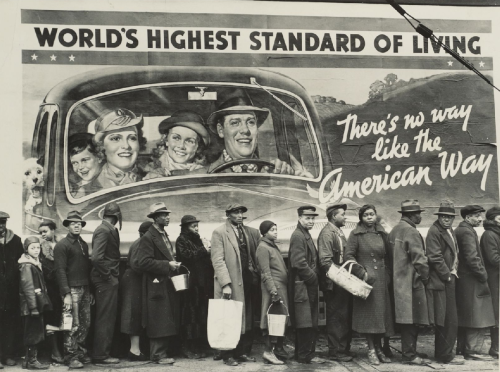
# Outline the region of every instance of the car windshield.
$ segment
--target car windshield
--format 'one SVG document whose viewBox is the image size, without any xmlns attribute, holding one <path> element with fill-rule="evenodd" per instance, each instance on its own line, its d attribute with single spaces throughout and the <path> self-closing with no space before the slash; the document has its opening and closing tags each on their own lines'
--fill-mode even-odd
<svg viewBox="0 0 500 372">
<path fill-rule="evenodd" d="M 122 90 L 99 95 L 76 103 L 70 111 L 67 121 L 65 149 L 65 178 L 70 200 L 85 198 L 92 194 L 118 188 L 129 187 L 137 183 L 164 181 L 171 177 L 197 177 L 226 175 L 230 173 L 262 175 L 268 173 L 280 177 L 284 176 L 314 179 L 320 175 L 319 149 L 309 115 L 301 99 L 292 93 L 255 84 L 251 85 L 212 84 L 204 82 L 202 87 L 197 84 L 166 84 Z"/>
</svg>

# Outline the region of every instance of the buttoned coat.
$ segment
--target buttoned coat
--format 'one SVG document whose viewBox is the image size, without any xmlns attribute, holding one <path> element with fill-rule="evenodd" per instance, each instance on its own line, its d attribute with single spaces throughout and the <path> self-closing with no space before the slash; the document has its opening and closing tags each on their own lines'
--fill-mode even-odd
<svg viewBox="0 0 500 372">
<path fill-rule="evenodd" d="M 170 269 L 169 262 L 174 260 L 172 253 L 165 243 L 160 233 L 153 224 L 139 241 L 139 247 L 131 258 L 132 268 L 143 273 L 142 284 L 142 324 L 147 330 L 148 337 L 153 338 L 159 338 L 178 334 L 180 321 L 179 301 L 178 294 L 175 290 L 170 277 L 179 274 L 175 271 Z M 171 246 L 167 235 L 167 240 Z"/>
<path fill-rule="evenodd" d="M 289 276 L 288 281 L 289 293 L 290 313 L 292 324 L 297 328 L 317 328 L 318 324 L 318 301 L 319 289 L 318 285 L 319 271 L 319 256 L 313 240 L 308 230 L 298 223 L 297 227 L 290 237 L 289 258 Z"/>
<path fill-rule="evenodd" d="M 389 235 L 389 240 L 393 254 L 393 274 L 395 305 L 395 315 L 396 323 L 405 324 L 412 324 L 429 325 L 429 313 L 424 283 L 428 282 L 429 276 L 429 267 L 427 258 L 425 255 L 425 248 L 423 239 L 413 222 L 404 216 L 392 230 Z"/>
<path fill-rule="evenodd" d="M 118 277 L 119 269 L 118 271 L 120 256 L 120 238 L 117 229 L 108 222 L 104 220 L 94 231 L 92 241 L 92 254 L 91 259 L 92 263 L 91 278 L 94 283 L 110 280 L 111 276 Z"/>
<path fill-rule="evenodd" d="M 457 253 L 458 247 L 455 242 L 457 241 L 454 230 L 451 227 L 449 230 L 443 227 L 437 219 L 429 229 L 426 238 L 426 255 L 428 259 L 429 269 L 429 280 L 426 289 L 428 300 L 430 322 L 439 326 L 444 326 L 445 319 L 447 311 L 452 311 L 456 313 L 456 308 L 451 310 L 446 308 L 446 295 L 445 291 L 448 280 L 452 274 L 451 273 L 456 257 L 458 260 Z M 433 306 L 437 301 L 440 306 Z M 450 232 L 454 236 L 454 241 L 450 235 Z"/>
<path fill-rule="evenodd" d="M 214 230 L 211 240 L 211 257 L 214 270 L 214 298 L 218 299 L 222 298 L 222 289 L 226 284 L 231 284 L 232 294 L 232 300 L 243 302 L 242 335 L 247 330 L 252 329 L 252 306 L 245 303 L 241 260 L 239 248 L 236 235 L 228 219 L 223 225 Z M 251 261 L 250 269 L 254 276 L 254 286 L 261 282 L 257 270 L 255 253 L 260 239 L 260 234 L 258 230 L 247 226 L 243 226 L 243 231 L 247 242 L 248 256 Z"/>
<path fill-rule="evenodd" d="M 325 277 L 332 264 L 342 265 L 341 258 L 344 254 L 344 250 L 347 245 L 347 241 L 345 237 L 338 234 L 331 222 L 328 222 L 321 231 L 318 238 L 318 249 L 320 265 L 323 277 Z M 329 290 L 341 288 L 331 280 L 327 278 L 325 280 L 325 289 Z"/>
<path fill-rule="evenodd" d="M 495 318 L 497 328 L 499 324 L 499 286 L 500 280 L 499 276 L 500 256 L 500 226 L 496 225 L 496 223 L 486 219 L 483 224 L 485 230 L 481 238 L 480 245 L 483 258 L 484 258 L 485 266 L 488 276 L 488 283 L 491 294 Z"/>
<path fill-rule="evenodd" d="M 488 276 L 484 266 L 484 261 L 481 252 L 479 240 L 476 231 L 469 223 L 462 221 L 455 230 L 459 251 L 458 277 L 456 287 L 456 294 L 458 321 L 460 327 L 477 328 L 483 328 L 495 325 L 495 321 L 491 296 L 487 281 Z"/>
</svg>

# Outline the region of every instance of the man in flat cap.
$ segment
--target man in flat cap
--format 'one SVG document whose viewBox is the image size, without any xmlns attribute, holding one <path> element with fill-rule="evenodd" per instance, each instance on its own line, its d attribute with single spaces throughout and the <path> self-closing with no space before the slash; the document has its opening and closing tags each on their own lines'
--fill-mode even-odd
<svg viewBox="0 0 500 372">
<path fill-rule="evenodd" d="M 92 255 L 91 259 L 93 266 L 91 273 L 91 279 L 96 291 L 95 299 L 96 301 L 96 313 L 93 352 L 93 358 L 94 363 L 103 364 L 114 364 L 119 363 L 119 359 L 110 357 L 110 353 L 114 332 L 118 306 L 118 298 L 119 284 L 118 277 L 119 273 L 120 251 L 120 238 L 119 233 L 115 226 L 119 222 L 120 230 L 122 225 L 122 217 L 120 209 L 117 203 L 111 202 L 105 206 L 103 213 L 102 222 L 94 232 L 92 240 Z"/>
<path fill-rule="evenodd" d="M 348 362 L 352 360 L 353 356 L 349 350 L 352 335 L 351 330 L 352 295 L 326 277 L 326 282 L 325 289 L 323 293 L 326 304 L 326 325 L 329 354 L 329 358 L 336 361 Z M 340 266 L 343 264 L 343 256 L 347 241 L 345 236 L 341 229 L 345 225 L 346 219 L 345 213 L 347 209 L 347 204 L 336 204 L 327 207 L 326 214 L 329 221 L 321 231 L 318 238 L 318 245 L 319 257 L 323 278 L 333 264 Z"/>
<path fill-rule="evenodd" d="M 484 342 L 485 334 L 487 328 L 495 325 L 495 321 L 490 291 L 487 281 L 488 277 L 484 264 L 479 241 L 475 228 L 480 226 L 482 222 L 482 214 L 485 210 L 480 205 L 468 205 L 462 208 L 460 212 L 463 219 L 455 230 L 459 250 L 458 255 L 458 274 L 456 295 L 459 331 L 457 347 L 457 353 L 462 353 L 467 360 L 491 360 L 490 356 L 480 353 Z"/>
<path fill-rule="evenodd" d="M 154 223 L 142 237 L 139 242 L 139 248 L 134 252 L 132 268 L 143 273 L 142 298 L 142 323 L 150 340 L 150 360 L 158 364 L 173 364 L 175 360 L 168 356 L 174 348 L 177 341 L 175 336 L 179 334 L 180 314 L 179 295 L 176 291 L 170 278 L 179 268 L 181 263 L 176 261 L 174 257 L 173 247 L 164 228 L 169 225 L 171 212 L 162 201 L 150 206 L 150 212 L 147 217 L 153 219 Z"/>
<path fill-rule="evenodd" d="M 426 289 L 428 296 L 428 304 L 432 322 L 435 326 L 435 357 L 438 362 L 446 364 L 464 364 L 463 360 L 454 357 L 453 350 L 457 337 L 458 324 L 455 291 L 455 282 L 457 277 L 458 263 L 458 250 L 457 239 L 452 227 L 456 215 L 453 203 L 449 199 L 442 202 L 436 214 L 438 218 L 429 229 L 426 239 L 426 253 L 429 265 L 429 281 Z"/>
<path fill-rule="evenodd" d="M 317 214 L 314 206 L 300 206 L 298 210 L 298 224 L 290 239 L 289 256 L 289 273 L 290 316 L 292 323 L 296 330 L 295 347 L 295 358 L 300 363 L 325 363 L 325 360 L 314 356 L 318 330 L 318 302 L 320 269 L 318 252 L 309 231 L 313 228 Z"/>
<path fill-rule="evenodd" d="M 89 287 L 89 274 L 91 265 L 88 246 L 86 242 L 80 236 L 83 228 L 86 224 L 81 215 L 78 211 L 70 211 L 62 224 L 68 228 L 68 234 L 54 246 L 54 260 L 60 293 L 63 298 L 63 311 L 73 311 L 73 329 L 69 332 L 64 332 L 64 339 L 65 363 L 72 369 L 83 368 L 83 364 L 91 363 L 91 359 L 88 355 L 85 343 L 89 331 L 91 318 L 90 307 L 93 300 Z"/>
<path fill-rule="evenodd" d="M 253 292 L 260 287 L 260 279 L 257 269 L 255 253 L 260 239 L 259 230 L 243 225 L 243 214 L 248 211 L 245 206 L 236 203 L 227 205 L 226 212 L 227 220 L 223 225 L 214 230 L 211 240 L 211 258 L 215 273 L 214 286 L 214 298 L 232 299 L 243 303 L 243 319 L 240 339 L 236 349 L 222 352 L 221 356 L 225 364 L 232 366 L 237 366 L 239 362 L 256 361 L 249 354 L 251 350 L 253 339 L 252 329 L 253 325 L 253 315 L 252 302 Z"/>
<path fill-rule="evenodd" d="M 239 97 L 233 97 L 227 100 L 220 105 L 217 110 L 210 115 L 207 121 L 208 127 L 213 133 L 224 141 L 224 149 L 220 157 L 209 166 L 208 172 L 228 172 L 241 173 L 268 172 L 278 174 L 286 174 L 314 178 L 312 174 L 306 170 L 292 154 L 289 154 L 290 164 L 277 158 L 269 161 L 270 165 L 266 165 L 259 170 L 258 161 L 258 141 L 259 127 L 263 124 L 270 113 L 269 109 L 256 107 L 248 96 L 243 96 Z M 234 161 L 243 161 L 243 163 L 226 166 L 223 165 Z"/>
<path fill-rule="evenodd" d="M 393 274 L 395 305 L 396 323 L 400 324 L 402 345 L 403 362 L 415 365 L 424 365 L 428 362 L 417 354 L 418 325 L 429 325 L 427 301 L 425 287 L 429 278 L 429 268 L 422 237 L 416 227 L 421 221 L 421 213 L 425 209 L 421 209 L 418 200 L 410 199 L 402 202 L 400 212 L 402 216 L 399 224 L 395 226 L 389 235 L 389 240 L 393 256 Z"/>
<path fill-rule="evenodd" d="M 16 338 L 15 334 L 19 331 L 20 327 L 19 290 L 19 268 L 18 261 L 24 252 L 23 245 L 20 238 L 11 230 L 6 228 L 7 220 L 10 216 L 5 212 L 0 211 L 0 368 L 3 368 L 2 363 L 8 366 L 13 366 L 17 364 L 13 358 L 14 354 L 14 342 Z"/>
</svg>

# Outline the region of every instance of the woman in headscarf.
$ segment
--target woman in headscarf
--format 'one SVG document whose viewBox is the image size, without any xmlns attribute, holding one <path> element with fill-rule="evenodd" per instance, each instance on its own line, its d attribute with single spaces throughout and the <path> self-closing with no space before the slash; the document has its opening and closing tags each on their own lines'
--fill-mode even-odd
<svg viewBox="0 0 500 372">
<path fill-rule="evenodd" d="M 176 260 L 184 265 L 190 271 L 189 282 L 189 288 L 181 293 L 181 337 L 184 343 L 184 352 L 188 358 L 200 358 L 207 357 L 202 348 L 206 342 L 207 319 L 208 313 L 208 300 L 213 297 L 213 284 L 214 272 L 210 257 L 210 251 L 208 247 L 208 242 L 204 242 L 199 234 L 199 220 L 194 216 L 186 215 L 181 218 L 181 231 L 180 235 L 176 241 Z"/>
</svg>

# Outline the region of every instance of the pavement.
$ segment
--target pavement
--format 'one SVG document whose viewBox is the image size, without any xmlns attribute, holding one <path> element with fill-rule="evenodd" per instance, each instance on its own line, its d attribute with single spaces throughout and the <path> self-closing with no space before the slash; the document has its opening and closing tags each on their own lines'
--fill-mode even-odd
<svg viewBox="0 0 500 372">
<path fill-rule="evenodd" d="M 171 370 L 172 372 L 197 371 L 247 372 L 264 371 L 320 371 L 351 372 L 402 372 L 441 370 L 446 371 L 499 371 L 499 365 L 498 360 L 484 361 L 472 361 L 466 360 L 464 365 L 452 366 L 438 363 L 433 359 L 434 335 L 423 335 L 418 338 L 418 351 L 428 354 L 432 363 L 427 366 L 409 366 L 401 363 L 401 343 L 400 338 L 391 338 L 391 347 L 395 355 L 391 364 L 381 364 L 377 366 L 370 365 L 367 358 L 367 348 L 365 340 L 361 338 L 355 338 L 352 343 L 351 350 L 357 353 L 357 357 L 350 363 L 329 362 L 324 364 L 299 364 L 290 360 L 284 366 L 264 365 L 262 358 L 264 344 L 262 339 L 258 339 L 254 344 L 252 355 L 258 359 L 256 363 L 243 363 L 236 367 L 225 366 L 221 361 L 214 361 L 211 357 L 204 359 L 193 360 L 182 358 L 176 358 L 175 364 L 169 366 L 153 364 L 146 362 L 129 362 L 123 358 L 119 364 L 111 366 L 86 365 L 82 371 L 96 371 L 100 372 L 117 371 L 138 371 L 142 372 Z M 328 350 L 324 334 L 322 334 L 317 345 L 317 355 L 325 357 Z M 49 371 L 67 371 L 68 367 L 57 364 L 51 364 Z M 17 371 L 22 371 L 20 363 L 14 367 L 5 367 L 4 372 Z M 489 337 L 483 346 L 482 352 L 486 354 L 490 347 Z M 293 356 L 293 343 L 286 342 L 286 350 Z"/>
</svg>

